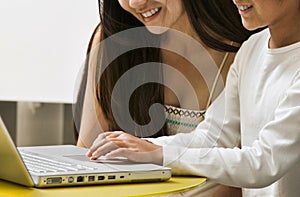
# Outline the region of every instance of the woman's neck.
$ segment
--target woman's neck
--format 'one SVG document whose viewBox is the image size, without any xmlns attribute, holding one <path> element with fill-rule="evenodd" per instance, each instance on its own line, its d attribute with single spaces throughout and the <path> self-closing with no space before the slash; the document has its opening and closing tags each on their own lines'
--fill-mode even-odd
<svg viewBox="0 0 300 197">
<path fill-rule="evenodd" d="M 200 39 L 197 33 L 191 23 L 189 19 L 187 14 L 185 12 L 180 19 L 177 20 L 176 24 L 171 27 L 173 29 L 181 32 L 191 37 L 199 42 L 200 42 Z"/>
</svg>

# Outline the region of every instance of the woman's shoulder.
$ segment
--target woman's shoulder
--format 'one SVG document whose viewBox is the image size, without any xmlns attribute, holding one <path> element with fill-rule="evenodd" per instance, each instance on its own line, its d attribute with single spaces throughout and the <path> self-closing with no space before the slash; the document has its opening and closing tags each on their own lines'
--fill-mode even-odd
<svg viewBox="0 0 300 197">
<path fill-rule="evenodd" d="M 91 46 L 93 48 L 97 46 L 101 41 L 101 35 L 102 27 L 101 23 L 99 23 L 94 30 L 92 37 L 92 41 Z"/>
</svg>

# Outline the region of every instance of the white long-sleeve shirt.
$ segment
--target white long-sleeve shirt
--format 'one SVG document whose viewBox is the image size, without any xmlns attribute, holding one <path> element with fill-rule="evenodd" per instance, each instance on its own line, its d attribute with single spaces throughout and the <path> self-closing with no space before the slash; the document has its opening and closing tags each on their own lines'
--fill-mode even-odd
<svg viewBox="0 0 300 197">
<path fill-rule="evenodd" d="M 270 35 L 267 29 L 253 36 L 241 47 L 229 72 L 225 90 L 209 109 L 206 114 L 206 119 L 191 133 L 149 140 L 163 146 L 164 165 L 171 167 L 174 174 L 186 174 L 201 175 L 228 185 L 243 187 L 243 196 L 284 196 L 288 197 L 299 196 L 300 192 L 300 42 L 282 48 L 272 49 L 267 48 Z"/>
</svg>

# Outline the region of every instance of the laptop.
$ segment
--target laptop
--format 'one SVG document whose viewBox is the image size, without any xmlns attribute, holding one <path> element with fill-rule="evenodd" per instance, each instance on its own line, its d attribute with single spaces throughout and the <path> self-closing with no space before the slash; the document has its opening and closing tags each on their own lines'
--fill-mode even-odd
<svg viewBox="0 0 300 197">
<path fill-rule="evenodd" d="M 131 162 L 125 158 L 108 159 L 101 157 L 94 161 L 89 160 L 85 155 L 87 149 L 82 148 L 72 145 L 37 146 L 29 147 L 16 147 L 7 130 L 0 116 L 0 179 L 31 187 L 36 187 L 40 188 L 47 187 L 72 186 L 83 185 L 122 183 L 151 182 L 165 181 L 171 178 L 171 169 L 169 168 L 153 164 Z"/>
</svg>

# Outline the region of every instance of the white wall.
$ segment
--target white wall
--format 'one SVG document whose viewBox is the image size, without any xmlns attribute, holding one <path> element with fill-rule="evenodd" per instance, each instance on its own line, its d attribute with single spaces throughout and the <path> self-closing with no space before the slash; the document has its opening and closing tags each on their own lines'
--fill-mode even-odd
<svg viewBox="0 0 300 197">
<path fill-rule="evenodd" d="M 0 101 L 29 101 L 42 102 L 73 103 L 73 93 L 78 72 L 83 64 L 88 41 L 94 28 L 99 21 L 97 4 L 97 0 L 0 0 Z"/>
</svg>

